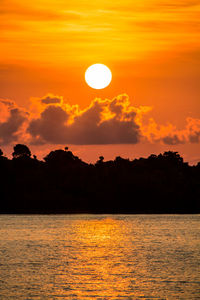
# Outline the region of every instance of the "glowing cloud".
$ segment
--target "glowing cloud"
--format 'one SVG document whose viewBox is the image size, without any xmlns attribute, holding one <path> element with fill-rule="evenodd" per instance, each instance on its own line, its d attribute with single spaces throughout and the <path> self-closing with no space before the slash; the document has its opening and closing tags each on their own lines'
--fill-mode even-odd
<svg viewBox="0 0 200 300">
<path fill-rule="evenodd" d="M 70 105 L 64 102 L 63 97 L 50 94 L 41 98 L 33 98 L 31 104 L 29 112 L 22 108 L 17 106 L 12 100 L 0 99 L 0 140 L 1 144 L 7 144 L 17 142 L 32 144 L 72 144 L 77 145 L 136 144 L 142 141 L 147 141 L 151 143 L 160 143 L 170 145 L 174 145 L 188 143 L 200 143 L 200 119 L 190 118 L 186 118 L 186 125 L 184 129 L 178 130 L 173 124 L 163 125 L 157 124 L 155 120 L 147 115 L 151 112 L 151 107 L 145 106 L 136 107 L 130 104 L 128 95 L 124 94 L 118 96 L 112 99 L 103 99 L 97 98 L 93 100 L 89 106 L 82 110 L 78 105 Z"/>
</svg>

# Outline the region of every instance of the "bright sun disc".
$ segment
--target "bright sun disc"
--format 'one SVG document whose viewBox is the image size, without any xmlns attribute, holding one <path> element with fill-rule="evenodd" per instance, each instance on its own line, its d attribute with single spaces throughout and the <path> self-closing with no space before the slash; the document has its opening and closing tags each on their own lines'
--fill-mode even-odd
<svg viewBox="0 0 200 300">
<path fill-rule="evenodd" d="M 85 80 L 87 84 L 91 87 L 95 89 L 102 89 L 106 87 L 110 84 L 112 78 L 112 74 L 110 70 L 106 65 L 102 64 L 94 64 L 89 67 L 88 68 L 85 73 Z"/>
</svg>

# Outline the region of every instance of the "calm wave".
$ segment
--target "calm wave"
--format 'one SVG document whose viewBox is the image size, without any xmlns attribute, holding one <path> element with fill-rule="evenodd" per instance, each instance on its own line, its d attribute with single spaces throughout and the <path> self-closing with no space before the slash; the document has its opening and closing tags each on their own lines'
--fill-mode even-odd
<svg viewBox="0 0 200 300">
<path fill-rule="evenodd" d="M 0 299 L 141 299 L 200 299 L 200 275 L 198 265 L 200 261 L 200 237 L 199 233 L 200 225 L 200 215 L 33 215 L 0 215 Z"/>
</svg>

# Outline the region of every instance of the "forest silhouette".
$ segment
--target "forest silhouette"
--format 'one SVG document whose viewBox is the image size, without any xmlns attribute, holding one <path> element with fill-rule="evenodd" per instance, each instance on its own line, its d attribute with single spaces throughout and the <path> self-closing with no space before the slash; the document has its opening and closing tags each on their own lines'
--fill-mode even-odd
<svg viewBox="0 0 200 300">
<path fill-rule="evenodd" d="M 200 208 L 199 204 L 200 196 L 200 162 L 194 166 L 190 166 L 177 152 L 168 151 L 158 155 L 153 154 L 146 158 L 141 158 L 132 160 L 123 158 L 119 156 L 113 160 L 105 161 L 101 155 L 95 164 L 89 164 L 83 161 L 72 153 L 68 148 L 52 151 L 42 160 L 38 160 L 34 154 L 33 157 L 30 150 L 26 145 L 18 144 L 14 146 L 11 160 L 3 155 L 3 151 L 0 148 L 0 213 L 131 213 L 200 213 Z"/>
</svg>

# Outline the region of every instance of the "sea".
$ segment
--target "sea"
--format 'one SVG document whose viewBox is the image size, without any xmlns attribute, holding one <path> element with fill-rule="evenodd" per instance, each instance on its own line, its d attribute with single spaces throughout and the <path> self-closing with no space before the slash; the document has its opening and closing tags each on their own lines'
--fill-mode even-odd
<svg viewBox="0 0 200 300">
<path fill-rule="evenodd" d="M 88 214 L 78 215 L 69 215 L 0 215 L 0 299 L 81 299 L 182 299 L 193 300 L 200 299 L 200 215 L 92 215 Z"/>
</svg>

